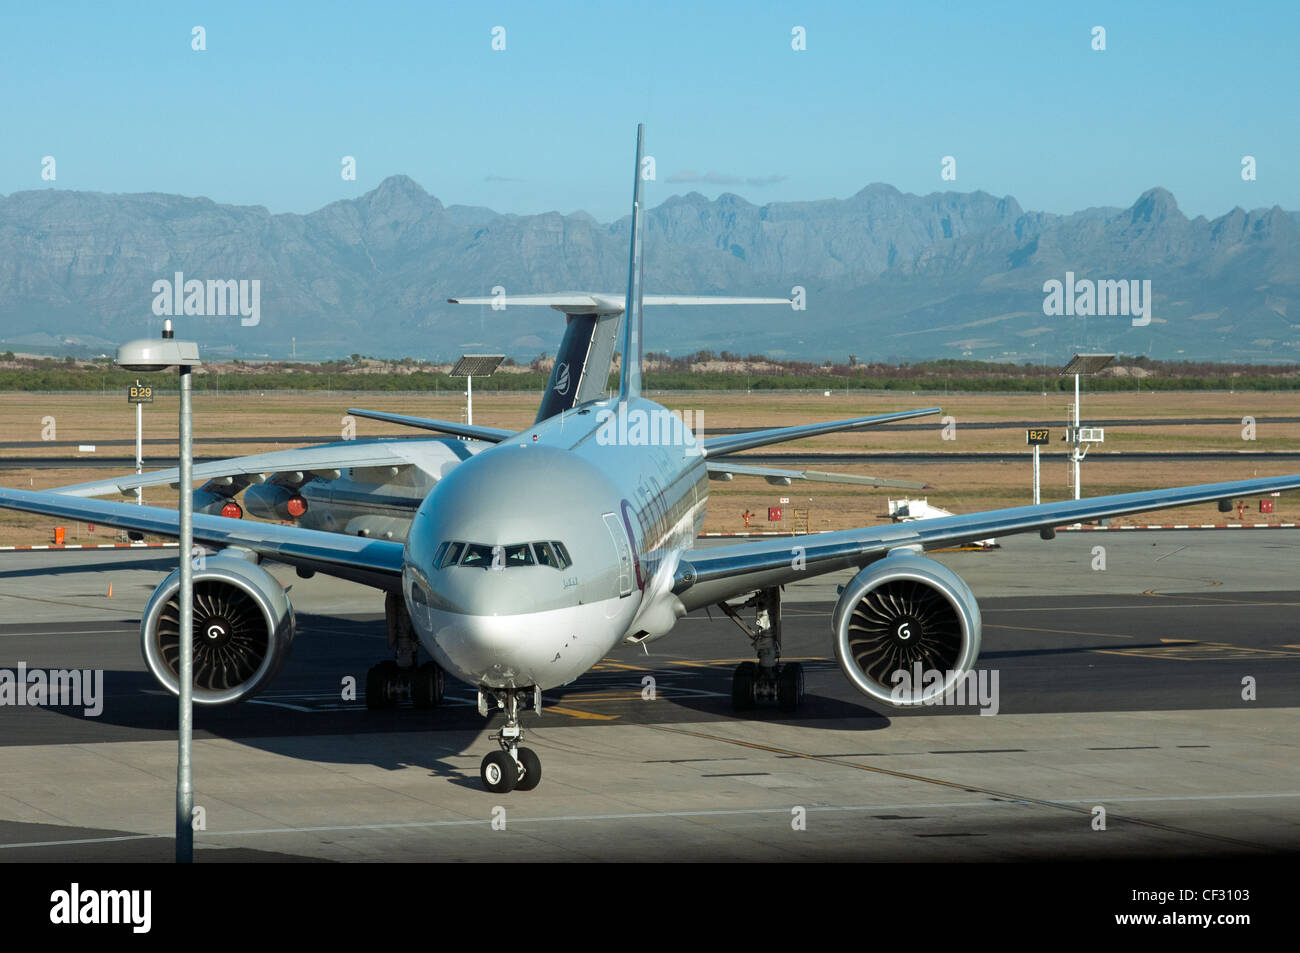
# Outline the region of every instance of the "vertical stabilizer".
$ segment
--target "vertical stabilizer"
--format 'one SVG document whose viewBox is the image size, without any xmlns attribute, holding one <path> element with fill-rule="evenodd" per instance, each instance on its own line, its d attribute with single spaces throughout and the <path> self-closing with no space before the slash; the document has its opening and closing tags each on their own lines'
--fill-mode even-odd
<svg viewBox="0 0 1300 953">
<path fill-rule="evenodd" d="M 628 287 L 625 306 L 619 400 L 626 401 L 639 397 L 641 393 L 642 351 L 642 286 L 643 266 L 642 243 L 642 169 L 644 124 L 638 124 L 629 263 Z"/>
</svg>

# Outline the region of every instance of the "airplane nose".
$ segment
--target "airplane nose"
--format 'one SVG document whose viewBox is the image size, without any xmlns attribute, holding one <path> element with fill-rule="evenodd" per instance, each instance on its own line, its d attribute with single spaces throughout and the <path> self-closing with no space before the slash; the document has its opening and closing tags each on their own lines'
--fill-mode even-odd
<svg viewBox="0 0 1300 953">
<path fill-rule="evenodd" d="M 564 598 L 563 580 L 559 573 L 545 569 L 533 572 L 519 569 L 499 570 L 458 567 L 433 573 L 427 578 L 432 594 L 431 604 L 436 608 L 466 616 L 483 617 L 514 616 L 533 612 L 540 607 L 563 605 L 577 600 Z"/>
<path fill-rule="evenodd" d="M 430 614 L 433 629 L 432 652 L 446 656 L 440 663 L 480 684 L 496 687 L 522 687 L 538 685 L 545 689 L 565 684 L 600 660 L 607 648 L 600 639 L 583 631 L 580 607 L 532 614 L 528 616 L 494 616 L 432 610 Z"/>
</svg>

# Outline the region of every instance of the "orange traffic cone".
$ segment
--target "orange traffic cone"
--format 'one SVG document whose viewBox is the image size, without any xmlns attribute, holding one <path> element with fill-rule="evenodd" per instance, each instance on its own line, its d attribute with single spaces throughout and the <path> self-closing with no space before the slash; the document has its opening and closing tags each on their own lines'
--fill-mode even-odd
<svg viewBox="0 0 1300 953">
<path fill-rule="evenodd" d="M 108 584 L 107 598 L 113 598 L 113 585 L 111 581 Z"/>
</svg>

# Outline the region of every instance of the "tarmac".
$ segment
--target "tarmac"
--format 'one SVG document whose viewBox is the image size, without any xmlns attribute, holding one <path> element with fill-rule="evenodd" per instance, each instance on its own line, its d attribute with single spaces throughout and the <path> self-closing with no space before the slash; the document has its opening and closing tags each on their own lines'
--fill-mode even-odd
<svg viewBox="0 0 1300 953">
<path fill-rule="evenodd" d="M 197 861 L 826 860 L 949 861 L 1265 857 L 1300 850 L 1300 594 L 1300 531 L 1183 531 L 1010 537 L 998 549 L 934 554 L 966 579 L 981 603 L 984 647 L 976 672 L 992 690 L 985 703 L 894 710 L 857 694 L 837 668 L 828 619 L 845 572 L 785 589 L 785 655 L 807 668 L 807 702 L 795 716 L 770 708 L 736 716 L 730 706 L 730 671 L 750 655 L 746 636 L 719 612 L 696 612 L 647 649 L 623 646 L 575 683 L 547 694 L 541 716 L 525 715 L 526 741 L 543 759 L 543 781 L 535 791 L 493 796 L 478 781 L 478 762 L 493 746 L 470 687 L 448 680 L 446 702 L 435 711 L 367 711 L 362 696 L 366 668 L 385 656 L 382 597 L 364 587 L 272 566 L 289 591 L 300 621 L 292 658 L 270 689 L 249 703 L 195 712 L 194 774 L 204 827 L 195 834 Z M 102 709 L 0 705 L 0 861 L 171 860 L 176 774 L 176 702 L 152 681 L 139 654 L 139 617 L 149 593 L 175 565 L 175 550 L 73 550 L 0 553 L 0 668 L 102 670 Z"/>
</svg>

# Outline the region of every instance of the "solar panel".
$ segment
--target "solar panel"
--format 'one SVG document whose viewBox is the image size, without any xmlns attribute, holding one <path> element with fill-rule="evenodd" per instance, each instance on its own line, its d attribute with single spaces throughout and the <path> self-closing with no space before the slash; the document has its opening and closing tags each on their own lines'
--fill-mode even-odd
<svg viewBox="0 0 1300 953">
<path fill-rule="evenodd" d="M 448 376 L 457 377 L 490 376 L 497 368 L 504 359 L 505 355 L 463 355 L 451 370 Z"/>
<path fill-rule="evenodd" d="M 1069 363 L 1060 371 L 1060 375 L 1071 375 L 1075 374 L 1088 375 L 1096 373 L 1111 363 L 1117 355 L 1114 354 L 1075 354 Z"/>
</svg>

